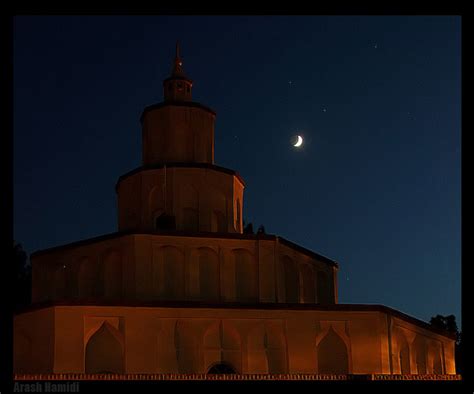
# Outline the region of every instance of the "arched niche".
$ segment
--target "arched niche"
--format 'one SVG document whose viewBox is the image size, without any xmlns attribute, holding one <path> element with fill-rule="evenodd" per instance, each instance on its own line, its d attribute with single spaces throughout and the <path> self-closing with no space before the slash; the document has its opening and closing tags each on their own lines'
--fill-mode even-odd
<svg viewBox="0 0 474 394">
<path fill-rule="evenodd" d="M 273 374 L 287 373 L 287 362 L 286 341 L 282 326 L 277 325 L 266 324 L 264 342 L 266 353 L 268 368 L 268 373 Z"/>
<path fill-rule="evenodd" d="M 410 374 L 411 369 L 410 368 L 410 351 L 408 342 L 404 335 L 401 331 L 397 336 L 398 353 L 400 368 L 400 374 Z"/>
<path fill-rule="evenodd" d="M 206 195 L 209 200 L 208 202 L 210 207 L 211 223 L 211 232 L 227 232 L 227 199 L 225 194 L 218 188 L 212 187 Z"/>
<path fill-rule="evenodd" d="M 65 264 L 60 263 L 52 267 L 53 271 L 53 289 L 52 287 L 53 293 L 53 300 L 59 300 L 67 298 L 68 287 L 67 278 L 67 272 L 66 268 L 67 268 Z"/>
<path fill-rule="evenodd" d="M 122 295 L 122 260 L 121 256 L 119 252 L 114 250 L 110 250 L 103 254 L 104 284 L 104 297 L 111 299 L 119 299 Z"/>
<path fill-rule="evenodd" d="M 349 374 L 349 366 L 348 351 L 346 345 L 341 337 L 336 333 L 332 327 L 331 327 L 326 335 L 319 343 L 317 347 L 318 369 L 318 374 Z"/>
<path fill-rule="evenodd" d="M 427 374 L 427 358 L 426 339 L 419 334 L 417 334 L 412 346 L 414 353 L 417 370 L 417 374 Z"/>
<path fill-rule="evenodd" d="M 305 303 L 316 303 L 316 295 L 315 286 L 316 282 L 314 273 L 314 269 L 308 264 L 302 264 L 301 266 L 300 273 L 302 282 L 303 294 L 302 301 Z"/>
<path fill-rule="evenodd" d="M 324 304 L 329 304 L 331 300 L 330 288 L 331 288 L 329 281 L 330 279 L 329 275 L 325 272 L 321 270 L 317 271 L 317 303 Z"/>
<path fill-rule="evenodd" d="M 191 208 L 187 207 L 185 207 L 182 211 L 182 224 L 181 228 L 182 230 L 195 232 L 199 230 L 199 213 L 198 209 Z"/>
<path fill-rule="evenodd" d="M 255 373 L 259 373 L 268 374 L 268 364 L 266 348 L 266 339 L 265 326 L 263 321 L 257 321 L 252 328 L 248 330 L 246 339 L 247 349 L 247 370 Z"/>
<path fill-rule="evenodd" d="M 223 212 L 219 210 L 214 209 L 212 212 L 211 229 L 212 232 L 227 232 L 227 227 L 226 218 Z"/>
<path fill-rule="evenodd" d="M 178 320 L 175 325 L 174 338 L 174 345 L 176 353 L 176 357 L 179 373 L 189 373 L 196 372 L 198 368 L 198 355 L 199 347 L 196 335 L 197 335 L 195 327 L 189 325 L 185 322 Z"/>
<path fill-rule="evenodd" d="M 158 260 L 153 262 L 153 285 L 155 288 L 160 290 L 159 293 L 160 297 L 164 299 L 182 299 L 184 292 L 184 253 L 176 247 L 172 246 L 163 246 L 157 252 L 159 256 Z"/>
<path fill-rule="evenodd" d="M 212 248 L 199 248 L 198 251 L 199 277 L 199 290 L 200 298 L 204 300 L 217 300 L 219 297 L 219 259 L 217 254 Z"/>
<path fill-rule="evenodd" d="M 281 258 L 282 269 L 283 267 L 285 290 L 285 302 L 290 303 L 298 303 L 300 300 L 299 288 L 300 286 L 299 277 L 299 273 L 297 263 L 293 259 L 286 255 Z"/>
<path fill-rule="evenodd" d="M 187 231 L 199 231 L 199 195 L 197 189 L 192 185 L 188 183 L 185 183 L 180 186 L 181 214 L 181 229 Z"/>
<path fill-rule="evenodd" d="M 101 326 L 90 338 L 87 344 L 85 354 L 85 373 L 93 374 L 108 373 L 124 373 L 124 353 L 120 333 L 113 327 L 109 323 L 105 322 Z"/>
<path fill-rule="evenodd" d="M 258 274 L 257 265 L 253 256 L 247 249 L 234 249 L 232 253 L 235 265 L 235 279 L 236 289 L 235 287 L 237 301 L 256 301 L 258 298 Z"/>
<path fill-rule="evenodd" d="M 148 211 L 150 215 L 153 220 L 152 225 L 154 228 L 156 225 L 156 220 L 164 211 L 164 187 L 161 185 L 157 185 L 152 188 L 148 196 Z"/>
<path fill-rule="evenodd" d="M 102 292 L 101 268 L 96 259 L 92 259 L 88 257 L 85 257 L 80 260 L 79 264 L 78 275 L 78 290 L 79 298 L 83 299 L 87 298 L 91 298 L 100 296 Z"/>
<path fill-rule="evenodd" d="M 232 325 L 227 322 L 220 321 L 214 323 L 205 331 L 203 339 L 204 359 L 206 365 L 211 365 L 224 362 L 234 366 L 239 371 L 241 367 L 242 350 L 241 352 L 241 340 L 240 335 L 236 329 Z"/>
<path fill-rule="evenodd" d="M 240 336 L 236 329 L 231 326 L 230 324 L 222 322 L 217 322 L 213 324 L 205 331 L 203 343 L 205 348 L 210 349 L 235 350 L 240 350 L 241 346 L 241 341 Z"/>
<path fill-rule="evenodd" d="M 442 350 L 442 346 L 439 342 L 432 340 L 428 348 L 428 355 L 431 362 L 432 373 L 435 374 L 443 374 Z"/>
</svg>

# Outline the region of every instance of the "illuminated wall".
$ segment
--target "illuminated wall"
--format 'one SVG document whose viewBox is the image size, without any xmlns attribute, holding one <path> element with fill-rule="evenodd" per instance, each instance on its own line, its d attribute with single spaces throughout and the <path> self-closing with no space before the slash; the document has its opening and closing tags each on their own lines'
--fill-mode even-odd
<svg viewBox="0 0 474 394">
<path fill-rule="evenodd" d="M 213 366 L 223 364 L 230 366 L 238 373 L 285 373 L 366 374 L 371 373 L 454 374 L 454 341 L 409 321 L 377 311 L 353 311 L 308 309 L 304 310 L 279 309 L 168 307 L 58 306 L 25 313 L 15 318 L 15 372 L 48 373 L 97 373 L 101 372 L 122 373 L 205 373 Z M 38 330 L 38 325 L 50 324 L 45 338 Z M 403 360 L 406 356 L 407 363 L 402 372 L 396 359 Z"/>
<path fill-rule="evenodd" d="M 193 300 L 239 302 L 321 303 L 335 304 L 334 276 L 338 273 L 336 267 L 281 242 L 275 237 L 222 238 L 191 236 L 172 236 L 143 234 L 118 236 L 108 239 L 49 251 L 32 256 L 33 276 L 33 301 L 58 300 Z"/>
</svg>

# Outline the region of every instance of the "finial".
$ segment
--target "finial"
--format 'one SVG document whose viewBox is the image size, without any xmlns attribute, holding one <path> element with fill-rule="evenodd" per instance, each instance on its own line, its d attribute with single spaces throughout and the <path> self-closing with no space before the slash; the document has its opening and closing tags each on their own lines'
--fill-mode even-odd
<svg viewBox="0 0 474 394">
<path fill-rule="evenodd" d="M 173 73 L 176 74 L 180 74 L 183 72 L 181 68 L 182 66 L 182 62 L 180 58 L 180 53 L 179 42 L 177 39 L 176 44 L 176 50 L 174 64 L 173 69 Z"/>
<path fill-rule="evenodd" d="M 179 42 L 177 39 L 176 44 L 176 59 L 179 59 L 180 58 L 179 49 Z"/>
</svg>

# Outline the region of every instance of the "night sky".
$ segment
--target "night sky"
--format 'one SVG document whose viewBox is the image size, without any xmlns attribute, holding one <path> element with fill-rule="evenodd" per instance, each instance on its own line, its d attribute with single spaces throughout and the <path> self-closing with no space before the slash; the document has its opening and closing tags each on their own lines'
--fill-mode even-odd
<svg viewBox="0 0 474 394">
<path fill-rule="evenodd" d="M 141 165 L 141 132 L 139 118 L 145 106 L 162 101 L 162 80 L 170 75 L 176 40 L 180 40 L 184 70 L 193 81 L 193 99 L 217 111 L 215 135 L 215 164 L 237 170 L 246 182 L 243 217 L 255 227 L 264 223 L 267 233 L 276 234 L 339 262 L 339 303 L 385 304 L 426 321 L 435 314 L 455 314 L 460 324 L 461 241 L 460 237 L 461 55 L 461 18 L 444 16 L 329 17 L 268 16 L 264 17 L 141 16 L 16 17 L 14 23 L 14 237 L 28 253 L 117 231 L 115 184 L 119 176 Z M 299 133 L 306 139 L 301 149 L 291 147 L 291 137 Z"/>
</svg>

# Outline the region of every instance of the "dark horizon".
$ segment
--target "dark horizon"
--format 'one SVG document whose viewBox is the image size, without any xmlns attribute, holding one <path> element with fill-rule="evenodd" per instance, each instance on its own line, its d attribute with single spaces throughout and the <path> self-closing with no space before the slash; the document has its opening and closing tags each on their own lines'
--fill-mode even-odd
<svg viewBox="0 0 474 394">
<path fill-rule="evenodd" d="M 215 164 L 237 171 L 246 182 L 243 216 L 256 229 L 262 223 L 269 234 L 275 234 L 338 262 L 339 303 L 382 304 L 428 322 L 431 316 L 454 314 L 461 324 L 460 183 L 461 17 L 424 16 L 402 17 L 199 17 L 14 17 L 14 238 L 28 253 L 117 231 L 115 183 L 119 177 L 141 165 L 141 134 L 139 117 L 145 107 L 162 101 L 162 82 L 170 73 L 177 38 L 180 42 L 185 73 L 194 81 L 192 99 L 216 111 Z M 289 142 L 294 134 L 304 135 L 303 149 L 295 150 Z"/>
</svg>

